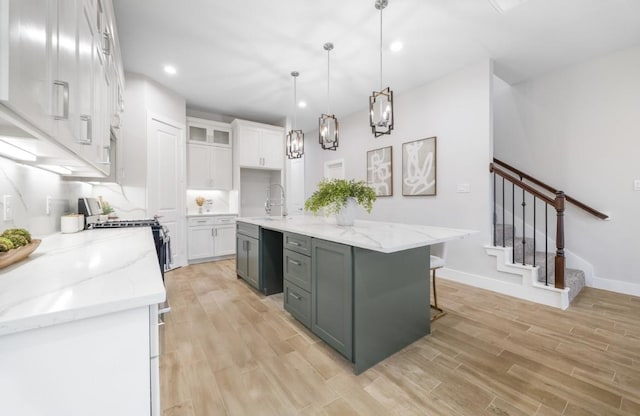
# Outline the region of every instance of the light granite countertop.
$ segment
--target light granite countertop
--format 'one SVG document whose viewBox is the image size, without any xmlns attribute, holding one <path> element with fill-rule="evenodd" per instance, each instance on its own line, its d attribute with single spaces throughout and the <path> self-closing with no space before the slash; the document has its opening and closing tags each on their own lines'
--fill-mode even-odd
<svg viewBox="0 0 640 416">
<path fill-rule="evenodd" d="M 236 221 L 258 225 L 264 228 L 284 232 L 290 232 L 375 251 L 386 253 L 390 253 L 439 243 L 464 238 L 478 231 L 422 225 L 372 221 L 356 220 L 353 226 L 337 226 L 334 218 L 317 216 L 296 215 L 285 217 L 239 217 Z"/>
<path fill-rule="evenodd" d="M 166 296 L 152 234 L 148 227 L 141 228 L 88 230 L 73 234 L 57 234 L 44 238 L 36 251 L 27 259 L 0 271 L 0 336 L 36 328 L 58 324 L 162 302 Z"/>
</svg>

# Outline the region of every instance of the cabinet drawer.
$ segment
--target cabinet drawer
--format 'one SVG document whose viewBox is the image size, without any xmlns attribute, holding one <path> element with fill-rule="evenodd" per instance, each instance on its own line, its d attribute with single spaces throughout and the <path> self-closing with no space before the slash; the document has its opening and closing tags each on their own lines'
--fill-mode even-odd
<svg viewBox="0 0 640 416">
<path fill-rule="evenodd" d="M 238 222 L 237 221 L 236 226 L 237 233 L 245 235 L 254 238 L 259 239 L 259 226 L 257 225 L 242 222 Z"/>
<path fill-rule="evenodd" d="M 293 233 L 285 232 L 284 235 L 283 244 L 284 248 L 309 256 L 311 252 L 311 237 Z"/>
<path fill-rule="evenodd" d="M 306 291 L 311 291 L 311 261 L 310 257 L 294 252 L 288 249 L 283 249 L 283 276 L 285 280 L 288 280 Z"/>
<path fill-rule="evenodd" d="M 196 226 L 213 225 L 214 223 L 214 217 L 189 217 L 188 220 L 188 226 Z"/>
<path fill-rule="evenodd" d="M 309 328 L 311 325 L 311 300 L 310 293 L 287 281 L 285 279 L 283 288 L 284 296 L 284 309 L 288 311 L 293 316 L 303 324 Z"/>
<path fill-rule="evenodd" d="M 220 217 L 215 217 L 214 221 L 216 225 L 233 224 L 235 223 L 235 216 L 218 216 Z"/>
</svg>

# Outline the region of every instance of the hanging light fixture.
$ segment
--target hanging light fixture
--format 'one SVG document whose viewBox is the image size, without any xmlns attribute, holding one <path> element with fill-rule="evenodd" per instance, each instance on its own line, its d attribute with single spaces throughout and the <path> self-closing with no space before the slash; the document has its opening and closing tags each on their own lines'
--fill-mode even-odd
<svg viewBox="0 0 640 416">
<path fill-rule="evenodd" d="M 327 91 L 327 113 L 320 116 L 319 121 L 319 143 L 324 150 L 336 150 L 338 146 L 338 137 L 339 135 L 337 118 L 332 114 L 330 114 L 330 52 L 334 46 L 332 43 L 325 43 L 324 48 L 327 52 L 327 66 L 328 70 Z"/>
<path fill-rule="evenodd" d="M 388 0 L 375 0 L 375 8 L 380 11 L 380 92 L 374 91 L 370 97 L 370 125 L 375 138 L 385 134 L 390 134 L 394 127 L 393 100 L 393 93 L 389 87 L 383 89 L 382 64 L 383 55 L 382 30 L 382 11 L 388 4 Z"/>
<path fill-rule="evenodd" d="M 304 133 L 300 130 L 296 130 L 296 115 L 297 95 L 296 80 L 299 75 L 299 71 L 294 71 L 290 73 L 293 78 L 294 89 L 293 108 L 293 113 L 294 117 L 292 130 L 289 131 L 286 138 L 286 152 L 288 159 L 297 159 L 302 157 L 304 153 Z"/>
</svg>

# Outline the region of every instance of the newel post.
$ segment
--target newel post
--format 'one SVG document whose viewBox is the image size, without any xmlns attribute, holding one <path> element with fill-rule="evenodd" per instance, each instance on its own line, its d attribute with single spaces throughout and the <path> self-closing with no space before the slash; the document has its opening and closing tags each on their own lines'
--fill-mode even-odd
<svg viewBox="0 0 640 416">
<path fill-rule="evenodd" d="M 564 221 L 565 199 L 565 194 L 561 191 L 557 191 L 554 205 L 556 210 L 557 216 L 556 245 L 557 250 L 555 257 L 555 287 L 559 289 L 564 289 L 565 286 L 564 281 L 565 265 L 564 242 Z"/>
</svg>

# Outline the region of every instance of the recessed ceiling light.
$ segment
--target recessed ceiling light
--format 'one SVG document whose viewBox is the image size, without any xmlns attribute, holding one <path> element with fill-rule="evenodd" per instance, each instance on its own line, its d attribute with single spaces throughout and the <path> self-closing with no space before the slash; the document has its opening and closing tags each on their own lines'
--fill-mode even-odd
<svg viewBox="0 0 640 416">
<path fill-rule="evenodd" d="M 396 41 L 392 43 L 391 44 L 389 48 L 392 52 L 397 52 L 403 49 L 403 43 L 400 41 Z"/>
<path fill-rule="evenodd" d="M 501 13 L 504 13 L 514 8 L 523 4 L 529 0 L 488 0 L 496 10 Z"/>
<path fill-rule="evenodd" d="M 307 105 L 306 101 L 299 101 L 298 103 L 298 107 L 301 108 L 306 108 L 307 106 Z"/>
<path fill-rule="evenodd" d="M 170 65 L 165 65 L 164 68 L 164 70 L 167 74 L 174 75 L 178 72 L 177 71 L 175 67 Z"/>
</svg>

